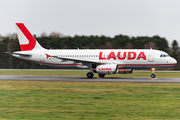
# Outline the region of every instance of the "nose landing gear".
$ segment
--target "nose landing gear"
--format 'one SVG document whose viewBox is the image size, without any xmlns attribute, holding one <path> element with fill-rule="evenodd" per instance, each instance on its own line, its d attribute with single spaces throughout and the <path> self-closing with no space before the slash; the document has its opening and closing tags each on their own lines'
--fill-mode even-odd
<svg viewBox="0 0 180 120">
<path fill-rule="evenodd" d="M 155 74 L 152 73 L 151 76 L 151 78 L 155 78 Z"/>
<path fill-rule="evenodd" d="M 156 68 L 152 68 L 151 71 L 152 75 L 151 73 L 151 78 L 155 78 L 156 77 L 154 73 L 155 69 Z"/>
</svg>

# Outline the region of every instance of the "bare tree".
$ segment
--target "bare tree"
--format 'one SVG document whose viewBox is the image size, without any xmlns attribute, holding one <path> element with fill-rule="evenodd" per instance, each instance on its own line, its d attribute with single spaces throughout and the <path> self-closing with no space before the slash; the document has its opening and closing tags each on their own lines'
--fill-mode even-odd
<svg viewBox="0 0 180 120">
<path fill-rule="evenodd" d="M 43 37 L 47 37 L 47 34 L 44 32 L 39 36 Z"/>
<path fill-rule="evenodd" d="M 134 47 L 132 43 L 128 42 L 125 46 L 124 48 L 127 49 L 133 49 L 133 47 Z"/>
<path fill-rule="evenodd" d="M 7 34 L 7 37 L 11 39 L 17 39 L 18 37 L 17 38 L 17 33 L 13 33 L 11 34 Z"/>
<path fill-rule="evenodd" d="M 50 37 L 62 37 L 60 38 L 64 37 L 63 34 L 56 32 L 52 32 L 50 35 Z"/>
<path fill-rule="evenodd" d="M 158 49 L 158 46 L 157 48 L 156 43 L 152 42 L 150 42 L 143 45 L 144 50 L 145 49 L 150 49 L 150 48 L 154 49 Z"/>
</svg>

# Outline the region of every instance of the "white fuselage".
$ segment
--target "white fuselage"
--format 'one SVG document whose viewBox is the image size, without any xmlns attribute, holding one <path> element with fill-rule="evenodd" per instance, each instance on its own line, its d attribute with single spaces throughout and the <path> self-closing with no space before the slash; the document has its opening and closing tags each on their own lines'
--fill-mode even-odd
<svg viewBox="0 0 180 120">
<path fill-rule="evenodd" d="M 159 50 L 143 49 L 96 49 L 98 50 L 90 49 L 85 50 L 83 49 L 78 49 L 54 50 L 40 49 L 42 50 L 23 51 L 19 51 L 14 53 L 20 53 L 31 54 L 31 56 L 30 57 L 26 57 L 21 55 L 13 54 L 13 56 L 23 59 L 24 59 L 37 63 L 47 65 L 62 67 L 73 67 L 84 68 L 88 68 L 88 64 L 92 62 L 89 61 L 96 61 L 101 64 L 109 64 L 113 63 L 118 65 L 118 68 L 151 68 L 166 67 L 170 67 L 176 65 L 177 61 L 173 58 L 171 57 L 165 52 Z M 67 58 L 69 60 L 59 59 L 55 57 L 63 58 Z M 84 62 L 82 61 L 88 61 L 88 63 Z"/>
<path fill-rule="evenodd" d="M 46 65 L 62 67 L 68 67 L 89 68 L 90 72 L 86 73 L 88 78 L 93 78 L 94 74 L 91 72 L 98 73 L 100 77 L 104 77 L 106 73 L 107 74 L 126 73 L 133 73 L 133 69 L 136 68 L 153 68 L 151 77 L 155 79 L 155 75 L 153 74 L 154 68 L 163 67 L 169 67 L 173 66 L 177 64 L 177 62 L 174 58 L 170 57 L 167 53 L 159 50 L 145 49 L 99 49 L 95 50 L 91 49 L 83 50 L 85 49 L 70 49 L 62 50 L 64 49 L 56 50 L 50 50 L 44 49 L 32 35 L 28 30 L 23 23 L 16 23 L 17 32 L 19 40 L 21 51 L 13 52 L 12 55 L 18 58 L 24 59 L 30 61 L 43 65 Z M 123 68 L 127 68 L 131 70 L 123 70 Z"/>
</svg>

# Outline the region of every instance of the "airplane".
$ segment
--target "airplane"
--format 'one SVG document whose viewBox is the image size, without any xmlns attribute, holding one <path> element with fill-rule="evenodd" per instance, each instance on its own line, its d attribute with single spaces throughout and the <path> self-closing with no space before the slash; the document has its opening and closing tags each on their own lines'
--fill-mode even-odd
<svg viewBox="0 0 180 120">
<path fill-rule="evenodd" d="M 94 74 L 92 73 L 98 73 L 99 77 L 105 77 L 105 74 L 130 74 L 134 72 L 134 69 L 151 69 L 151 78 L 155 78 L 155 73 L 154 75 L 155 68 L 162 68 L 176 66 L 177 62 L 174 58 L 170 57 L 166 52 L 158 50 L 148 49 L 78 49 L 46 49 L 42 47 L 25 26 L 23 23 L 16 23 L 18 37 L 21 51 L 17 51 L 12 53 L 13 56 L 22 59 L 26 60 L 43 65 L 72 68 L 72 67 L 79 68 L 87 68 L 90 70 L 87 74 L 87 78 L 93 78 Z"/>
</svg>

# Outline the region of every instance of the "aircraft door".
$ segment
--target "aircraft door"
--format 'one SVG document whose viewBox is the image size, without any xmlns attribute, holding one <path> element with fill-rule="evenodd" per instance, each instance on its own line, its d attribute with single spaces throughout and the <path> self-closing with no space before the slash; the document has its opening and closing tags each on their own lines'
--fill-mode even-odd
<svg viewBox="0 0 180 120">
<path fill-rule="evenodd" d="M 40 61 L 44 62 L 45 60 L 45 55 L 44 51 L 41 51 L 40 54 Z"/>
<path fill-rule="evenodd" d="M 150 50 L 148 58 L 148 62 L 154 62 L 154 53 L 155 52 L 151 51 Z"/>
</svg>

